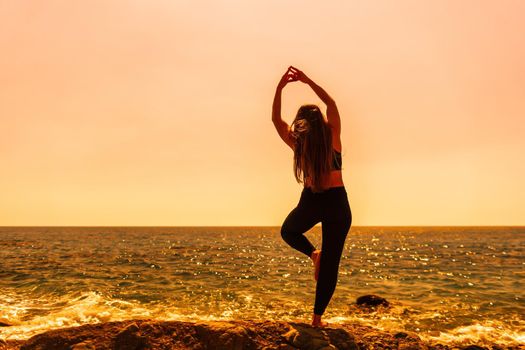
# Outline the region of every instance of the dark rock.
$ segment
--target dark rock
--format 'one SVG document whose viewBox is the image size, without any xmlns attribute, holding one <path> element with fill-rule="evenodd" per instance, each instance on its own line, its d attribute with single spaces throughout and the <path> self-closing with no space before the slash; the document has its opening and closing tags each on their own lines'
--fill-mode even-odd
<svg viewBox="0 0 525 350">
<path fill-rule="evenodd" d="M 72 350 L 96 350 L 96 346 L 92 342 L 86 341 L 84 342 L 78 343 L 72 346 L 71 349 Z"/>
<path fill-rule="evenodd" d="M 354 336 L 344 329 L 331 327 L 314 327 L 308 324 L 300 323 L 290 323 L 290 328 L 283 336 L 291 347 L 308 350 L 337 350 L 359 350 L 358 346 L 355 341 Z"/>
<path fill-rule="evenodd" d="M 360 306 L 364 306 L 373 307 L 381 305 L 384 306 L 388 306 L 390 305 L 388 301 L 386 299 L 376 295 L 365 295 L 357 298 L 356 303 L 356 304 Z"/>
<path fill-rule="evenodd" d="M 263 350 L 296 350 L 296 348 L 288 344 L 281 344 L 274 348 L 268 346 L 267 349 L 262 348 L 264 349 Z"/>
<path fill-rule="evenodd" d="M 117 334 L 115 339 L 114 350 L 137 350 L 145 348 L 147 344 L 147 339 L 139 334 L 139 328 L 137 324 L 133 323 Z"/>
<path fill-rule="evenodd" d="M 0 327 L 8 327 L 13 325 L 3 322 L 0 321 Z"/>
<path fill-rule="evenodd" d="M 296 324 L 287 332 L 283 335 L 289 344 L 300 349 L 311 350 L 316 350 L 324 348 L 330 345 L 329 341 L 325 337 L 325 336 L 320 327 L 304 326 Z"/>
<path fill-rule="evenodd" d="M 355 337 L 347 331 L 341 328 L 326 328 L 325 332 L 330 340 L 330 343 L 340 350 L 358 350 L 359 348 L 355 341 Z"/>
<path fill-rule="evenodd" d="M 404 331 L 401 331 L 394 334 L 394 338 L 399 339 L 411 339 L 420 340 L 420 338 L 416 333 Z"/>
<path fill-rule="evenodd" d="M 420 337 L 416 333 L 404 331 L 401 331 L 394 334 L 394 339 L 398 340 L 398 350 L 419 350 L 428 349 L 428 347 L 422 342 Z"/>
<path fill-rule="evenodd" d="M 399 339 L 399 338 L 403 339 L 401 338 L 407 338 L 409 335 L 405 332 L 397 332 L 394 336 L 394 337 Z"/>
<path fill-rule="evenodd" d="M 0 339 L 0 350 L 19 350 L 22 345 L 23 345 L 24 341 L 22 340 L 6 340 Z"/>
<path fill-rule="evenodd" d="M 428 350 L 428 346 L 427 346 L 424 344 L 418 342 L 416 343 L 400 343 L 398 346 L 397 350 Z"/>
<path fill-rule="evenodd" d="M 203 344 L 204 348 L 223 350 L 230 350 L 257 349 L 257 347 L 250 338 L 245 328 L 240 325 L 232 324 L 228 322 L 214 321 L 210 321 L 205 323 L 199 322 L 195 324 L 195 328 L 198 338 Z"/>
<path fill-rule="evenodd" d="M 204 350 L 208 349 L 221 350 L 229 349 L 234 350 L 351 350 L 366 349 L 419 350 L 446 350 L 450 349 L 473 350 L 481 350 L 485 348 L 473 345 L 466 347 L 460 345 L 427 343 L 419 338 L 418 334 L 404 330 L 396 332 L 386 332 L 373 327 L 355 323 L 331 324 L 327 327 L 313 327 L 308 323 L 299 322 L 242 320 L 193 322 L 148 320 L 129 320 L 86 325 L 48 331 L 25 340 L 14 340 L 0 341 L 0 350 L 128 350 L 146 349 L 151 350 Z M 523 349 L 519 345 L 515 347 L 504 346 L 498 348 L 496 344 L 489 344 L 486 349 Z"/>
</svg>

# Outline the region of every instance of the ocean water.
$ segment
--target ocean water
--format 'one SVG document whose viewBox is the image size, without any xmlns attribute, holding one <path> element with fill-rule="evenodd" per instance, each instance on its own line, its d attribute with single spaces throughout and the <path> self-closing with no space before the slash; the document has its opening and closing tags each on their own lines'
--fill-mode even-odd
<svg viewBox="0 0 525 350">
<path fill-rule="evenodd" d="M 312 260 L 289 247 L 281 238 L 278 227 L 0 227 L 0 321 L 13 325 L 0 328 L 0 339 L 24 339 L 50 329 L 84 324 L 133 318 L 151 318 L 169 320 L 266 319 L 310 322 L 315 295 Z M 525 344 L 525 227 L 352 227 L 347 239 L 340 266 L 338 284 L 324 317 L 327 322 L 356 322 L 388 330 L 407 330 L 419 333 L 424 339 L 452 344 L 478 343 Z M 385 297 L 393 304 L 391 308 L 374 312 L 364 312 L 355 307 L 355 298 L 365 294 L 376 294 Z M 317 226 L 305 234 L 319 248 L 321 241 L 321 226 Z"/>
</svg>

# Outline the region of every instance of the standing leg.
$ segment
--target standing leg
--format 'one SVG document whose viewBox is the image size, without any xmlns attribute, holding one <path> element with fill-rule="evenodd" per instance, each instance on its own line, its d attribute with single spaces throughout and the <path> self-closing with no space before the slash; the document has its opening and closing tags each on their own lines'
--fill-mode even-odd
<svg viewBox="0 0 525 350">
<path fill-rule="evenodd" d="M 307 201 L 302 198 L 299 203 L 289 214 L 286 218 L 281 228 L 281 236 L 285 242 L 295 249 L 310 257 L 315 249 L 314 245 L 303 235 L 320 221 L 319 217 L 313 207 L 308 205 Z"/>
<path fill-rule="evenodd" d="M 314 314 L 318 315 L 322 315 L 330 301 L 335 290 L 337 282 L 339 265 L 347 234 L 350 228 L 351 220 L 343 220 L 339 221 L 322 221 L 322 243 L 319 275 L 316 287 L 316 295 L 314 309 Z"/>
</svg>

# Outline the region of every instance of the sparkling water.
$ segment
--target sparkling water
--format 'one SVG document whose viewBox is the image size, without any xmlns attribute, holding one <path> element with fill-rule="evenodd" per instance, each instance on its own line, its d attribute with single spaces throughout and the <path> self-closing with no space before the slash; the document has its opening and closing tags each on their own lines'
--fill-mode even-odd
<svg viewBox="0 0 525 350">
<path fill-rule="evenodd" d="M 13 326 L 0 327 L 0 339 L 24 339 L 46 330 L 89 323 L 139 318 L 170 320 L 263 319 L 310 322 L 313 311 L 316 287 L 310 258 L 291 248 L 281 239 L 279 227 L 0 227 L 0 321 Z M 340 266 L 337 288 L 323 318 L 329 322 L 356 322 L 388 330 L 407 330 L 417 332 L 422 338 L 447 343 L 470 342 L 525 343 L 525 285 L 525 227 L 352 227 L 348 235 Z M 355 298 L 365 294 L 377 294 L 389 300 L 393 307 L 365 313 L 355 306 Z M 316 226 L 305 234 L 320 250 L 321 226 Z"/>
</svg>

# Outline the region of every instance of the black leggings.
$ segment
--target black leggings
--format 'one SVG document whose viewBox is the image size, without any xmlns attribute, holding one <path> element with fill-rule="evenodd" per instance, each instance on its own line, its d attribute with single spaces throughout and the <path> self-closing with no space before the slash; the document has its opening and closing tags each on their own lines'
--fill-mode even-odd
<svg viewBox="0 0 525 350">
<path fill-rule="evenodd" d="M 322 316 L 335 290 L 337 282 L 339 265 L 346 237 L 352 223 L 352 215 L 345 186 L 331 188 L 319 193 L 312 192 L 310 188 L 304 187 L 298 204 L 287 216 L 281 228 L 281 235 L 285 242 L 295 249 L 310 257 L 315 248 L 312 244 L 303 234 L 319 222 L 322 222 L 322 241 L 320 267 L 316 290 L 314 313 Z"/>
</svg>

